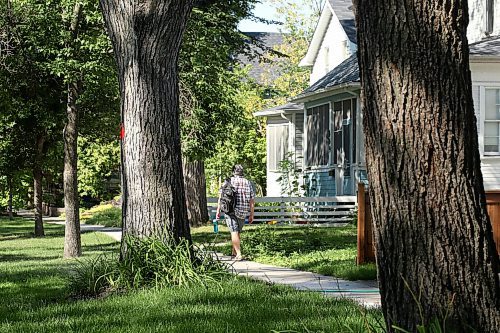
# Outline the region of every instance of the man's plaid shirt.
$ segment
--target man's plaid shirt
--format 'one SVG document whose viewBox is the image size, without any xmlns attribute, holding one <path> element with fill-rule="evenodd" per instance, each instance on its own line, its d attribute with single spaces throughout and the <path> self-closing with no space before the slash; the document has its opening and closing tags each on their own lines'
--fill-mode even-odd
<svg viewBox="0 0 500 333">
<path fill-rule="evenodd" d="M 241 176 L 234 176 L 230 178 L 232 186 L 235 188 L 237 196 L 236 197 L 236 202 L 235 213 L 236 217 L 242 219 L 246 218 L 249 214 L 250 210 L 250 200 L 255 198 L 255 192 L 252 185 L 249 180 Z M 220 189 L 219 194 L 220 196 L 221 191 Z"/>
</svg>

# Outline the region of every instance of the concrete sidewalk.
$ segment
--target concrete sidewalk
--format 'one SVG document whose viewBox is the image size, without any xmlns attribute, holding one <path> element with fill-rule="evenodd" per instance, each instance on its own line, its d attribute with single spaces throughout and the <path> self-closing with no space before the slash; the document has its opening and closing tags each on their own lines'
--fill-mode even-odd
<svg viewBox="0 0 500 333">
<path fill-rule="evenodd" d="M 377 281 L 349 281 L 323 275 L 286 268 L 263 264 L 245 260 L 241 261 L 234 261 L 228 256 L 218 256 L 221 260 L 230 263 L 236 274 L 254 279 L 276 284 L 289 285 L 299 290 L 303 290 L 320 292 L 328 297 L 333 297 L 351 299 L 368 308 L 373 308 L 380 307 L 380 296 Z"/>
<path fill-rule="evenodd" d="M 234 261 L 228 256 L 224 256 L 220 254 L 213 254 L 220 260 L 227 263 L 229 268 L 236 274 L 258 280 L 270 283 L 288 285 L 300 290 L 314 291 L 319 292 L 328 297 L 333 297 L 350 299 L 368 308 L 373 308 L 380 307 L 380 293 L 377 285 L 377 281 L 349 281 L 309 272 L 300 271 L 288 268 L 278 267 L 245 260 L 239 261 Z M 91 225 L 81 224 L 81 232 L 101 232 L 109 236 L 118 241 L 121 241 L 121 229 L 96 225 Z M 44 222 L 65 225 L 65 220 L 57 217 L 44 217 Z M 32 212 L 31 215 L 25 213 L 24 217 L 33 217 Z"/>
</svg>

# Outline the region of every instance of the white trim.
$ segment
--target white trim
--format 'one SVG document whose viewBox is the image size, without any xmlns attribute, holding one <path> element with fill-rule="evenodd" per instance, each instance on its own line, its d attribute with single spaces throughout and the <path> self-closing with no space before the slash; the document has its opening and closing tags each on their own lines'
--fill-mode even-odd
<svg viewBox="0 0 500 333">
<path fill-rule="evenodd" d="M 327 1 L 323 9 L 314 32 L 312 39 L 310 43 L 306 54 L 299 64 L 299 67 L 306 67 L 313 66 L 327 30 L 330 25 L 331 19 L 333 15 L 333 11 Z"/>
<path fill-rule="evenodd" d="M 485 108 L 485 86 L 479 86 L 479 93 L 480 113 L 479 126 L 478 141 L 480 156 L 483 157 L 484 155 L 484 130 Z"/>
<path fill-rule="evenodd" d="M 496 82 L 490 85 L 484 85 L 480 86 L 480 102 L 481 116 L 480 131 L 481 133 L 478 137 L 479 144 L 481 156 L 482 158 L 487 157 L 487 158 L 496 157 L 500 157 L 500 152 L 492 152 L 484 153 L 484 126 L 486 119 L 485 120 L 486 106 L 486 90 L 490 89 L 493 90 L 500 90 L 500 82 Z"/>
<path fill-rule="evenodd" d="M 292 114 L 291 117 L 289 127 L 289 152 L 293 152 L 293 162 L 295 166 L 297 162 L 296 153 L 296 147 L 295 143 L 296 129 L 296 122 L 295 124 L 296 119 L 295 114 Z"/>
</svg>

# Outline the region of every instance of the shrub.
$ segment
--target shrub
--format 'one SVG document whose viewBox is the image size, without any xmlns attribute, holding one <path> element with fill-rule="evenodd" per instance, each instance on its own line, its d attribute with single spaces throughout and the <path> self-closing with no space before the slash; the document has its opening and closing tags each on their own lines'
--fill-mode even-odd
<svg viewBox="0 0 500 333">
<path fill-rule="evenodd" d="M 109 291 L 126 290 L 153 287 L 159 289 L 175 286 L 206 285 L 213 283 L 217 284 L 219 280 L 228 276 L 227 267 L 213 258 L 211 254 L 194 247 L 184 240 L 177 245 L 167 243 L 155 238 L 139 238 L 127 237 L 126 242 L 127 252 L 120 261 L 115 257 L 99 256 L 93 259 L 79 262 L 69 279 L 70 290 L 74 296 L 97 296 Z"/>
</svg>

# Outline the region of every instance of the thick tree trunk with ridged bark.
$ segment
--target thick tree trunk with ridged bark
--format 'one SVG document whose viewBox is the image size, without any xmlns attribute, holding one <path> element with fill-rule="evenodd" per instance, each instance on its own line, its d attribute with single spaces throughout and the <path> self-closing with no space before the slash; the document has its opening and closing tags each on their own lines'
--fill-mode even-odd
<svg viewBox="0 0 500 333">
<path fill-rule="evenodd" d="M 78 107 L 76 103 L 78 97 L 79 89 L 77 82 L 68 84 L 67 103 L 67 122 L 64 129 L 64 172 L 63 176 L 64 188 L 64 199 L 66 220 L 65 225 L 64 258 L 80 257 L 81 253 L 81 240 L 80 231 L 79 208 L 79 200 L 77 170 L 77 161 L 78 117 Z"/>
<path fill-rule="evenodd" d="M 161 237 L 166 241 L 172 239 L 176 241 L 182 238 L 190 239 L 190 232 L 186 208 L 183 179 L 180 137 L 177 65 L 180 45 L 185 26 L 192 4 L 190 0 L 136 1 L 100 0 L 101 5 L 117 61 L 121 93 L 121 106 L 123 129 L 122 149 L 123 235 Z M 126 250 L 122 241 L 122 253 Z"/>
<path fill-rule="evenodd" d="M 355 0 L 358 29 L 358 53 L 361 75 L 366 155 L 377 249 L 377 262 L 383 310 L 388 329 L 394 324 L 413 332 L 421 321 L 427 322 L 434 316 L 442 318 L 450 305 L 450 322 L 460 331 L 469 331 L 468 324 L 479 332 L 498 332 L 500 321 L 499 263 L 486 210 L 475 117 L 473 108 L 467 39 L 468 9 L 466 0 L 425 1 L 421 0 L 395 1 Z M 415 296 L 422 307 L 420 314 Z"/>
<path fill-rule="evenodd" d="M 202 161 L 193 161 L 191 162 L 184 160 L 183 163 L 184 180 L 186 196 L 186 202 L 189 222 L 192 227 L 200 226 L 208 221 L 208 216 L 205 175 L 204 162 Z"/>
</svg>

